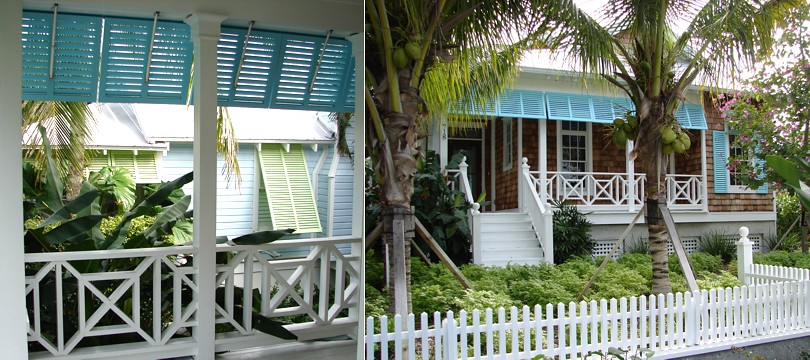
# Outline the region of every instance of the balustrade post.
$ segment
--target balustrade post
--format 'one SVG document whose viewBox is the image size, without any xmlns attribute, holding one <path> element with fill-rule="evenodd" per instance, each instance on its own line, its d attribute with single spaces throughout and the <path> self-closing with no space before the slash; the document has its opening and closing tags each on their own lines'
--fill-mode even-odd
<svg viewBox="0 0 810 360">
<path fill-rule="evenodd" d="M 465 197 L 467 197 L 467 194 L 471 194 L 471 189 L 467 189 L 464 185 L 466 184 L 465 179 L 468 179 L 468 165 L 466 162 L 467 157 L 464 156 L 458 166 L 459 172 L 459 176 L 457 179 L 459 189 L 465 194 Z"/>
<path fill-rule="evenodd" d="M 748 237 L 749 233 L 749 229 L 743 226 L 739 230 L 740 240 L 736 242 L 737 250 L 737 257 L 738 279 L 745 285 L 750 285 L 747 274 L 750 270 L 753 263 L 752 247 L 752 243 Z"/>
<path fill-rule="evenodd" d="M 636 189 L 634 161 L 630 157 L 634 147 L 634 142 L 631 140 L 627 140 L 626 145 L 626 163 L 627 181 L 625 182 L 627 191 L 626 190 L 628 205 L 628 212 L 633 213 L 635 212 Z"/>
<path fill-rule="evenodd" d="M 472 239 L 473 262 L 477 264 L 481 264 L 482 260 L 481 237 L 481 228 L 480 203 L 473 203 L 470 211 L 471 215 Z"/>
<path fill-rule="evenodd" d="M 518 174 L 518 207 L 519 211 L 527 211 L 526 207 L 526 203 L 528 194 L 526 190 L 527 184 L 523 184 L 526 182 L 526 178 L 529 174 L 530 169 L 528 163 L 528 159 L 524 156 L 521 161 L 522 161 L 521 171 Z"/>
</svg>

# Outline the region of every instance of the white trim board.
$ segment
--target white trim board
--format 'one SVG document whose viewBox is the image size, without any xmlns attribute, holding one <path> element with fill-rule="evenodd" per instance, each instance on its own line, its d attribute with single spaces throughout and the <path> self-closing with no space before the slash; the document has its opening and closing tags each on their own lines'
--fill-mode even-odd
<svg viewBox="0 0 810 360">
<path fill-rule="evenodd" d="M 737 222 L 772 221 L 776 221 L 776 214 L 773 212 L 715 212 L 711 213 L 697 212 L 673 212 L 672 214 L 676 224 L 686 223 Z M 595 225 L 629 224 L 635 213 L 613 213 L 592 213 L 587 215 L 588 220 Z M 638 223 L 645 223 L 643 215 Z"/>
</svg>

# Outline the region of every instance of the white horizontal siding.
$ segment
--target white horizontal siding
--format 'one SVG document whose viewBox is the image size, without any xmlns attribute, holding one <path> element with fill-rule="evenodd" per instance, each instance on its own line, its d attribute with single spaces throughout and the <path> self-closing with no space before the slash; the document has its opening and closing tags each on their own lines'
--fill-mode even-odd
<svg viewBox="0 0 810 360">
<path fill-rule="evenodd" d="M 253 147 L 244 143 L 237 154 L 241 173 L 241 187 L 236 188 L 235 177 L 229 184 L 222 173 L 224 161 L 218 156 L 217 193 L 217 236 L 227 236 L 232 237 L 246 234 L 252 232 L 252 221 L 254 165 Z M 170 181 L 193 170 L 193 149 L 192 144 L 183 144 L 173 143 L 170 149 L 161 164 L 162 169 L 160 173 L 161 181 Z M 193 194 L 193 182 L 183 187 L 185 194 Z"/>
</svg>

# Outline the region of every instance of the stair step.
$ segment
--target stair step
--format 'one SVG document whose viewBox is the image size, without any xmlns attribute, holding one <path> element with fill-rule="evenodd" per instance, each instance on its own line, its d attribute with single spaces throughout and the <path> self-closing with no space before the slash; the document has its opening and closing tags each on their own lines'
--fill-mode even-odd
<svg viewBox="0 0 810 360">
<path fill-rule="evenodd" d="M 488 234 L 482 234 L 481 240 L 483 244 L 490 243 L 499 243 L 522 242 L 529 242 L 538 243 L 538 240 L 534 234 L 532 233 L 507 234 L 501 233 L 492 233 Z"/>
</svg>

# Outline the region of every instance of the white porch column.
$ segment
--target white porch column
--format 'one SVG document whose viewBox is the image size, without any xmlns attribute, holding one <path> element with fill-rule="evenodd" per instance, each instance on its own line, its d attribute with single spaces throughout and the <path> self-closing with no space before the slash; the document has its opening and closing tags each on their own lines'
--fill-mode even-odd
<svg viewBox="0 0 810 360">
<path fill-rule="evenodd" d="M 701 201 L 702 211 L 707 212 L 709 211 L 708 206 L 708 192 L 707 169 L 707 159 L 706 136 L 706 130 L 701 130 L 700 132 L 701 142 L 701 172 L 702 178 L 701 182 L 702 190 L 702 196 Z"/>
<path fill-rule="evenodd" d="M 547 192 L 548 172 L 548 164 L 547 121 L 543 119 L 539 119 L 538 132 L 539 130 L 538 138 L 539 164 L 540 178 L 541 184 L 539 193 L 541 202 L 545 206 L 548 202 L 549 196 Z"/>
<path fill-rule="evenodd" d="M 3 114 L 0 124 L 0 166 L 6 172 L 0 179 L 0 206 L 0 211 L 3 215 L 0 219 L 5 236 L 3 250 L 0 254 L 0 263 L 2 267 L 0 274 L 0 283 L 5 288 L 0 300 L 0 347 L 3 352 L 3 358 L 16 359 L 27 359 L 27 316 L 25 300 L 24 249 L 23 245 L 22 180 L 22 153 L 20 129 L 21 123 L 21 77 L 22 69 L 21 58 L 22 0 L 3 0 L 3 10 L 0 14 L 0 46 L 3 50 L 0 54 L 0 106 Z"/>
<path fill-rule="evenodd" d="M 631 213 L 635 213 L 635 200 L 636 196 L 635 179 L 635 173 L 634 160 L 631 160 L 630 156 L 634 148 L 634 141 L 630 140 L 626 140 L 626 168 L 628 184 L 627 192 L 628 198 L 628 211 Z"/>
<path fill-rule="evenodd" d="M 441 118 L 439 119 L 434 119 L 430 128 L 429 136 L 428 149 L 435 151 L 439 155 L 440 163 L 440 169 L 445 169 L 448 162 L 448 137 L 447 120 Z"/>
<path fill-rule="evenodd" d="M 216 203 L 217 185 L 216 120 L 217 95 L 216 91 L 217 51 L 216 47 L 220 36 L 220 24 L 226 17 L 219 15 L 195 13 L 185 21 L 191 26 L 191 34 L 194 45 L 194 73 L 193 94 L 195 103 L 194 108 L 194 142 L 193 146 L 194 162 L 194 179 L 193 202 L 194 215 L 193 230 L 193 244 L 195 251 L 195 266 L 198 291 L 195 295 L 198 308 L 196 315 L 197 325 L 192 332 L 197 344 L 197 354 L 194 359 L 214 359 L 215 343 L 215 279 L 216 271 L 215 260 L 216 238 Z"/>
<path fill-rule="evenodd" d="M 364 353 L 364 320 L 365 316 L 363 303 L 365 296 L 364 292 L 365 274 L 365 226 L 364 222 L 365 218 L 365 123 L 364 115 L 365 111 L 364 92 L 365 88 L 364 75 L 365 71 L 364 56 L 364 36 L 362 32 L 348 37 L 352 45 L 352 55 L 355 60 L 355 98 L 354 121 L 351 128 L 354 132 L 353 155 L 353 180 L 352 236 L 362 240 L 352 245 L 351 254 L 360 258 L 357 267 L 359 271 L 359 279 L 357 279 L 357 305 L 349 309 L 349 316 L 357 321 L 357 355 Z"/>
</svg>

